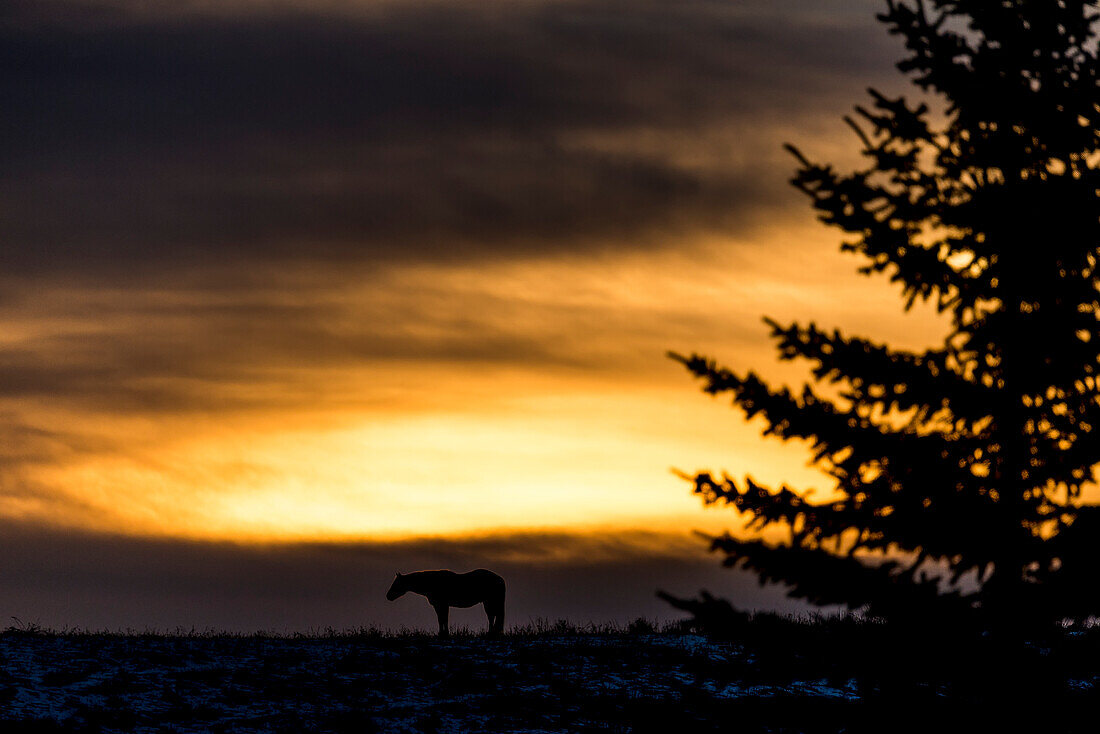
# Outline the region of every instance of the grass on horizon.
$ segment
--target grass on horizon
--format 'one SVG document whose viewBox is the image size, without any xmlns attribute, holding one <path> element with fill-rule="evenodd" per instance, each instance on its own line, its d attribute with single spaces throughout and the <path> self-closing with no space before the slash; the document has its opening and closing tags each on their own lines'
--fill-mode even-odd
<svg viewBox="0 0 1100 734">
<path fill-rule="evenodd" d="M 55 628 L 11 616 L 12 624 L 0 631 L 0 635 L 78 636 L 216 638 L 325 639 L 340 638 L 387 639 L 438 638 L 436 631 L 430 628 L 405 626 L 390 628 L 371 625 L 343 629 L 328 627 L 283 631 L 262 628 L 250 631 L 232 631 L 213 628 L 179 627 L 164 630 L 153 628 L 92 629 L 75 627 Z M 502 637 L 511 638 L 550 636 L 610 636 L 708 634 L 695 626 L 690 619 L 662 621 L 638 617 L 630 621 L 579 622 L 562 618 L 556 619 L 539 617 L 506 628 Z M 884 624 L 875 620 L 868 620 L 852 614 L 782 614 L 771 612 L 757 612 L 749 615 L 745 630 L 757 627 L 785 627 L 824 630 L 840 627 L 875 627 Z M 458 639 L 491 638 L 483 626 L 460 625 L 451 627 L 450 636 Z"/>
</svg>

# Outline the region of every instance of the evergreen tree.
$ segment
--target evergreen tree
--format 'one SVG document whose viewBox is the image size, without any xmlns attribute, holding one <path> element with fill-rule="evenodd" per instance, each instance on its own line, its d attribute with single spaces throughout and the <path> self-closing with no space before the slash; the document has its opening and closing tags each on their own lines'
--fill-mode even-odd
<svg viewBox="0 0 1100 734">
<path fill-rule="evenodd" d="M 905 41 L 906 56 L 897 66 L 937 108 L 870 91 L 871 103 L 846 120 L 858 137 L 868 165 L 851 173 L 813 162 L 789 145 L 801 166 L 791 183 L 810 197 L 822 221 L 848 234 L 842 249 L 861 258 L 860 273 L 885 275 L 901 289 L 905 308 L 929 299 L 950 318 L 949 334 L 939 347 L 916 353 L 810 325 L 769 323 L 782 359 L 808 359 L 817 383 L 835 385 L 832 399 L 807 386 L 800 392 L 771 386 L 756 374 L 731 371 L 704 357 L 672 355 L 703 381 L 706 393 L 732 393 L 734 404 L 767 422 L 766 434 L 809 441 L 815 463 L 836 481 L 836 499 L 816 503 L 797 491 L 702 473 L 690 478 L 706 503 L 730 504 L 746 516 L 750 529 L 787 528 L 787 543 L 714 537 L 713 549 L 767 581 L 788 584 L 791 595 L 816 605 L 843 604 L 889 618 L 956 609 L 1016 622 L 1077 618 L 1100 613 L 1091 536 L 1100 530 L 1097 508 L 1083 503 L 1082 492 L 1100 459 L 1100 199 L 1100 113 L 1094 3 L 1081 0 L 891 0 L 877 18 Z"/>
</svg>

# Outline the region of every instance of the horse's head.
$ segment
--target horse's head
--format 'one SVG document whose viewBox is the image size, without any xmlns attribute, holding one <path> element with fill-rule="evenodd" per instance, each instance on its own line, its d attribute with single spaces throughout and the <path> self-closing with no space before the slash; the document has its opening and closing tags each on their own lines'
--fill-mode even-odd
<svg viewBox="0 0 1100 734">
<path fill-rule="evenodd" d="M 405 579 L 400 573 L 396 573 L 394 580 L 386 595 L 387 600 L 391 601 L 395 600 L 401 596 L 407 591 Z"/>
</svg>

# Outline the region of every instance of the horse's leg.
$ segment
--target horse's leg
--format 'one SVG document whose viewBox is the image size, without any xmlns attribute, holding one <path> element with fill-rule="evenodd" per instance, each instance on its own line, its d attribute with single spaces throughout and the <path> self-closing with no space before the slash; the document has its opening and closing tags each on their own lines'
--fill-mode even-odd
<svg viewBox="0 0 1100 734">
<path fill-rule="evenodd" d="M 489 634 L 498 634 L 503 632 L 504 616 L 504 607 L 503 598 L 487 600 L 484 603 L 487 616 L 489 620 Z"/>
<path fill-rule="evenodd" d="M 449 637 L 448 624 L 448 618 L 449 606 L 445 604 L 442 604 L 435 606 L 439 625 L 439 637 Z"/>
</svg>

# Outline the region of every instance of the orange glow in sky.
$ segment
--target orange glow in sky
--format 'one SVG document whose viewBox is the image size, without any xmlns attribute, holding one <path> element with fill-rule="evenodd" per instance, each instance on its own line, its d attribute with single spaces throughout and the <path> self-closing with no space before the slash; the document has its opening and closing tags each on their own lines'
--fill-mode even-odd
<svg viewBox="0 0 1100 734">
<path fill-rule="evenodd" d="M 11 137 L 0 187 L 0 521 L 134 535 L 243 541 L 385 539 L 530 530 L 718 531 L 738 526 L 731 513 L 704 509 L 672 470 L 710 470 L 827 492 L 828 479 L 808 467 L 806 448 L 760 439 L 760 427 L 702 393 L 666 352 L 700 352 L 779 381 L 802 382 L 801 367 L 778 363 L 761 317 L 815 322 L 903 346 L 922 347 L 939 339 L 945 326 L 925 307 L 903 314 L 896 288 L 861 276 L 787 181 L 795 165 L 781 144 L 797 141 L 809 155 L 846 166 L 857 148 L 841 118 L 869 84 L 896 85 L 896 43 L 875 26 L 876 2 L 721 3 L 509 2 L 305 2 L 175 3 L 59 0 L 43 10 L 25 2 L 1 32 L 19 37 L 21 76 L 0 90 L 12 104 Z"/>
<path fill-rule="evenodd" d="M 536 343 L 538 356 L 500 365 L 488 353 L 467 359 L 338 361 L 277 364 L 230 384 L 183 384 L 179 405 L 151 414 L 142 405 L 121 409 L 98 405 L 46 406 L 26 400 L 22 415 L 44 432 L 53 420 L 75 429 L 82 441 L 50 461 L 26 462 L 22 475 L 39 492 L 4 497 L 0 511 L 9 518 L 126 533 L 237 540 L 378 539 L 523 530 L 605 531 L 613 529 L 721 531 L 738 525 L 729 512 L 706 510 L 671 470 L 724 469 L 762 481 L 828 490 L 828 479 L 807 466 L 806 448 L 759 438 L 760 430 L 721 401 L 704 396 L 663 350 L 706 350 L 732 364 L 795 381 L 801 373 L 776 361 L 758 316 L 815 318 L 822 323 L 850 323 L 865 333 L 916 344 L 937 337 L 941 324 L 927 311 L 901 314 L 888 287 L 874 288 L 850 272 L 850 262 L 830 252 L 813 258 L 777 241 L 758 255 L 715 267 L 724 243 L 711 241 L 688 256 L 660 254 L 583 261 L 512 263 L 492 269 L 459 266 L 391 272 L 384 292 L 350 286 L 323 295 L 345 314 L 347 328 L 382 311 L 407 314 L 378 328 L 432 342 L 488 334 L 501 343 Z M 59 299 L 57 316 L 39 316 L 85 334 L 90 328 Z M 151 328 L 182 329 L 181 342 L 194 325 L 170 309 L 164 325 L 151 320 Z M 134 328 L 125 315 L 97 323 L 102 332 Z M 25 340 L 40 338 L 32 316 L 21 324 Z M 815 267 L 790 269 L 785 263 L 804 260 Z M 155 291 L 145 296 L 153 303 L 169 300 Z"/>
</svg>

